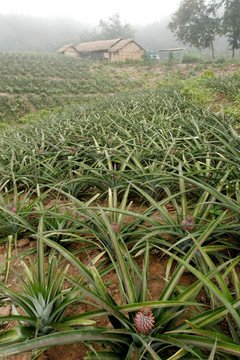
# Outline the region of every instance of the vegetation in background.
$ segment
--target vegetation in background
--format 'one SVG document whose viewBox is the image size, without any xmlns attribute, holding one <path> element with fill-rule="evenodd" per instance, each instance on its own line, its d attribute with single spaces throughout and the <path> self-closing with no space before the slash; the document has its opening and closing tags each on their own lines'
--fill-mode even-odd
<svg viewBox="0 0 240 360">
<path fill-rule="evenodd" d="M 26 114 L 38 111 L 44 109 L 54 108 L 80 101 L 84 101 L 84 97 L 90 97 L 129 90 L 142 86 L 142 81 L 137 78 L 129 80 L 127 73 L 123 69 L 120 73 L 116 68 L 109 68 L 103 64 L 84 61 L 69 57 L 64 57 L 54 54 L 34 54 L 4 53 L 0 55 L 1 68 L 0 72 L 1 78 L 0 93 L 0 121 L 3 122 L 22 117 Z"/>
<path fill-rule="evenodd" d="M 115 14 L 106 20 L 102 19 L 97 27 L 87 24 L 80 23 L 71 19 L 56 19 L 55 21 L 27 16 L 15 15 L 6 15 L 0 14 L 0 51 L 26 51 L 31 52 L 35 51 L 40 52 L 55 52 L 65 44 L 71 44 L 77 45 L 81 42 L 100 40 L 104 37 L 133 37 L 137 43 L 147 50 L 155 51 L 165 48 L 175 48 L 181 46 L 170 31 L 167 26 L 170 20 L 169 17 L 162 19 L 158 22 L 134 27 L 130 24 L 124 24 L 120 19 L 118 14 Z M 228 58 L 227 45 L 227 37 L 233 33 L 231 29 L 227 36 L 224 31 L 219 32 L 221 36 L 216 38 L 214 44 L 216 55 L 223 54 Z M 215 17 L 212 15 L 210 19 L 204 15 L 201 19 L 208 28 L 214 26 Z M 207 39 L 214 38 L 215 30 L 208 32 Z M 199 55 L 199 51 L 194 44 L 191 50 L 194 54 Z M 103 28 L 100 27 L 103 23 Z"/>
<path fill-rule="evenodd" d="M 240 48 L 240 4 L 239 0 L 224 0 L 222 2 L 224 6 L 224 12 L 222 20 L 222 26 L 221 33 L 225 35 L 232 51 L 232 58 L 236 57 L 235 56 L 235 50 Z"/>
<path fill-rule="evenodd" d="M 37 54 L 5 53 L 0 55 L 1 66 L 0 71 L 1 80 L 0 89 L 0 126 L 2 130 L 10 124 L 32 122 L 36 113 L 38 118 L 50 111 L 60 112 L 63 106 L 81 102 L 85 103 L 113 94 L 127 92 L 137 89 L 153 87 L 168 83 L 177 83 L 187 77 L 197 77 L 191 84 L 183 81 L 181 85 L 185 88 L 190 86 L 195 94 L 194 98 L 201 100 L 201 96 L 210 95 L 206 87 L 212 88 L 219 93 L 227 88 L 226 94 L 230 91 L 231 84 L 235 83 L 236 91 L 238 91 L 239 74 L 222 79 L 222 85 L 217 87 L 214 83 L 202 81 L 201 77 L 206 70 L 213 71 L 221 69 L 221 64 L 217 65 L 203 64 L 190 69 L 185 68 L 177 70 L 171 68 L 171 63 L 164 65 L 149 63 L 148 59 L 140 63 L 126 63 L 112 64 L 92 62 L 54 54 Z M 192 55 L 185 54 L 184 62 L 193 61 Z"/>
<path fill-rule="evenodd" d="M 192 1 L 184 0 L 180 5 L 179 9 L 173 14 L 168 26 L 171 31 L 176 35 L 177 39 L 185 44 L 188 44 L 199 49 L 211 48 L 212 55 L 212 59 L 214 59 L 214 41 L 215 37 L 218 32 L 219 23 L 219 19 L 217 18 L 215 9 L 211 4 L 207 6 L 204 0 L 196 0 Z"/>
<path fill-rule="evenodd" d="M 199 49 L 203 48 L 211 48 L 212 54 L 212 60 L 214 57 L 214 45 L 213 43 L 216 35 L 226 36 L 229 45 L 232 50 L 232 58 L 234 58 L 235 52 L 240 46 L 240 4 L 239 0 L 215 0 L 206 4 L 204 0 L 196 0 L 192 1 L 184 0 L 180 5 L 178 10 L 173 14 L 168 26 L 175 35 L 179 41 Z M 223 16 L 219 15 L 219 8 L 223 8 Z"/>
<path fill-rule="evenodd" d="M 101 19 L 99 23 L 98 27 L 100 30 L 100 36 L 103 40 L 119 38 L 126 39 L 135 37 L 134 36 L 134 30 L 131 25 L 131 24 L 127 23 L 122 25 L 119 13 L 117 13 L 107 19 L 109 20 L 107 21 Z"/>
</svg>

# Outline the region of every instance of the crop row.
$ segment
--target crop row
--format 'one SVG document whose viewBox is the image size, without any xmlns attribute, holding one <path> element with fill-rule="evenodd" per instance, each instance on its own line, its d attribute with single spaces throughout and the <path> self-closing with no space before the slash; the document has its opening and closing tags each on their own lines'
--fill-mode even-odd
<svg viewBox="0 0 240 360">
<path fill-rule="evenodd" d="M 120 169 L 120 179 L 114 181 L 127 183 L 132 176 L 138 182 L 154 188 L 155 178 L 163 175 L 165 171 L 174 171 L 180 161 L 186 172 L 197 175 L 211 184 L 228 172 L 229 187 L 234 188 L 239 179 L 238 172 L 240 165 L 240 141 L 238 133 L 239 125 L 233 117 L 226 120 L 224 114 L 216 115 L 194 104 L 185 95 L 180 88 L 170 87 L 162 89 L 141 91 L 118 96 L 114 98 L 102 100 L 96 100 L 89 104 L 72 106 L 64 110 L 59 110 L 48 117 L 38 118 L 38 127 L 31 125 L 27 126 L 20 131 L 12 130 L 4 134 L 1 138 L 1 162 L 4 169 L 2 176 L 10 177 L 9 163 L 17 178 L 23 177 L 24 181 L 32 183 L 33 178 L 37 177 L 47 184 L 52 176 L 54 182 L 55 173 L 57 168 L 63 179 L 69 171 L 73 171 L 83 179 L 85 175 L 88 182 L 91 173 L 94 178 L 102 177 L 102 171 L 106 172 L 105 177 L 113 177 L 106 173 Z M 103 182 L 97 181 L 100 186 Z"/>
<path fill-rule="evenodd" d="M 209 360 L 215 358 L 236 360 L 240 355 L 239 281 L 237 276 L 238 256 L 231 256 L 239 251 L 239 232 L 240 198 L 239 185 L 240 151 L 239 123 L 237 119 L 222 112 L 217 114 L 203 108 L 192 101 L 192 94 L 176 84 L 155 89 L 135 91 L 59 109 L 52 113 L 36 117 L 34 123 L 2 132 L 0 139 L 0 210 L 0 242 L 7 244 L 7 255 L 2 271 L 6 283 L 11 267 L 20 254 L 23 259 L 25 252 L 17 253 L 19 239 L 26 238 L 36 243 L 36 249 L 26 251 L 25 255 L 36 252 L 36 262 L 21 262 L 24 276 L 14 272 L 21 287 L 21 295 L 1 282 L 0 291 L 4 302 L 13 301 L 14 312 L 0 321 L 17 322 L 18 326 L 0 333 L 0 359 L 28 351 L 75 342 L 84 342 L 90 347 L 85 359 L 174 359 L 185 358 Z M 162 276 L 162 290 L 152 298 L 149 275 L 150 261 L 155 255 L 159 259 L 164 254 L 168 261 Z M 186 271 L 192 275 L 191 286 L 183 287 L 180 280 Z M 79 311 L 74 316 L 66 317 L 66 312 L 73 304 Z M 108 285 L 116 279 L 117 300 Z M 96 320 L 104 318 L 104 326 L 96 325 Z M 74 242 L 78 250 L 70 251 Z M 68 276 L 70 265 L 73 272 Z"/>
<path fill-rule="evenodd" d="M 240 71 L 232 75 L 227 77 L 221 76 L 223 77 L 219 77 L 208 79 L 207 82 L 208 86 L 210 87 L 216 91 L 221 94 L 223 94 L 233 100 L 236 100 L 240 105 L 240 100 L 239 96 L 240 90 Z"/>
<path fill-rule="evenodd" d="M 78 101 L 82 101 L 83 96 L 92 96 L 113 94 L 151 86 L 163 86 L 160 80 L 161 73 L 155 74 L 152 69 L 148 69 L 144 76 L 138 73 L 138 69 L 130 75 L 126 68 L 115 67 L 100 63 L 96 63 L 59 55 L 55 54 L 50 55 L 10 53 L 1 53 L 0 58 L 1 65 L 0 70 L 1 83 L 0 86 L 0 119 L 3 128 L 8 122 L 16 122 L 29 113 L 52 108 Z M 232 76 L 217 78 L 218 77 L 190 80 L 184 82 L 175 77 L 167 76 L 164 82 L 175 83 L 182 87 L 186 97 L 191 99 L 196 103 L 208 103 L 212 100 L 209 93 L 223 93 L 238 104 L 240 76 L 237 72 Z M 232 113 L 237 115 L 238 111 L 232 108 L 227 113 Z"/>
</svg>

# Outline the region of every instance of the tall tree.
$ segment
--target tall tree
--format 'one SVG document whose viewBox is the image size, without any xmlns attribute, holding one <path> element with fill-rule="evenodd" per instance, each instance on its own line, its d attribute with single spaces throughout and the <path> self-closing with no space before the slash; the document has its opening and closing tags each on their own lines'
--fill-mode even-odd
<svg viewBox="0 0 240 360">
<path fill-rule="evenodd" d="M 185 44 L 188 44 L 199 49 L 211 48 L 212 54 L 212 58 L 214 58 L 214 44 L 213 44 L 215 37 L 218 32 L 219 20 L 216 15 L 216 8 L 214 4 L 206 5 L 204 0 L 183 0 L 180 4 L 179 8 L 172 16 L 171 20 L 168 25 L 169 29 L 174 33 L 178 40 Z"/>
<path fill-rule="evenodd" d="M 224 5 L 224 12 L 222 20 L 222 34 L 226 36 L 229 44 L 232 50 L 232 58 L 234 58 L 235 54 L 235 50 L 240 48 L 240 0 L 224 0 L 226 1 L 222 1 Z"/>
<path fill-rule="evenodd" d="M 133 38 L 135 32 L 131 25 L 128 23 L 122 24 L 120 19 L 120 15 L 117 13 L 111 17 L 108 18 L 108 21 L 100 20 L 99 24 L 100 32 L 102 39 L 106 40 L 110 39 L 119 38 L 119 37 L 124 39 L 129 38 Z"/>
</svg>

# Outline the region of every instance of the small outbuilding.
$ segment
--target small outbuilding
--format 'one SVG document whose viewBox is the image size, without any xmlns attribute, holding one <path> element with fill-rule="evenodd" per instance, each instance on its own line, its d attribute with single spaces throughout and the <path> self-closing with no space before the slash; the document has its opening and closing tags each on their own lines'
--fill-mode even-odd
<svg viewBox="0 0 240 360">
<path fill-rule="evenodd" d="M 64 54 L 62 55 L 67 55 L 75 57 L 80 57 L 80 55 L 78 51 L 73 45 L 74 44 L 69 44 L 62 46 L 58 51 L 57 49 L 57 53 Z"/>
<path fill-rule="evenodd" d="M 89 57 L 95 60 L 101 60 L 106 59 L 110 62 L 116 62 L 130 60 L 141 60 L 142 56 L 146 51 L 132 39 L 124 39 L 118 38 L 114 39 L 101 41 L 88 42 L 80 43 L 76 48 L 82 58 Z"/>
<path fill-rule="evenodd" d="M 159 62 L 166 62 L 166 61 L 174 63 L 182 63 L 183 55 L 184 48 L 172 48 L 170 49 L 160 49 L 158 50 L 159 58 Z"/>
<path fill-rule="evenodd" d="M 121 61 L 123 62 L 127 60 L 142 60 L 142 56 L 146 51 L 132 39 L 121 39 L 119 42 L 112 46 L 109 50 L 109 62 L 116 62 Z"/>
</svg>

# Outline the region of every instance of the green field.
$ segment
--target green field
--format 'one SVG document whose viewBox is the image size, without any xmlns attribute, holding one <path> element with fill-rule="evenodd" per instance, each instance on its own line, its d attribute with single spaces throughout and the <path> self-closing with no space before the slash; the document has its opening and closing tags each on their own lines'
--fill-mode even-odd
<svg viewBox="0 0 240 360">
<path fill-rule="evenodd" d="M 187 64 L 183 67 L 174 65 L 174 66 L 151 64 L 146 65 L 136 64 L 123 64 L 115 65 L 84 61 L 74 58 L 61 56 L 53 54 L 44 54 L 0 53 L 0 60 L 0 121 L 2 130 L 9 124 L 24 123 L 32 120 L 32 115 L 41 111 L 58 108 L 69 104 L 86 102 L 92 99 L 139 89 L 161 87 L 169 83 L 180 84 L 192 95 L 195 91 L 195 101 L 208 103 L 214 100 L 213 93 L 224 94 L 234 101 L 239 93 L 239 75 L 232 76 L 233 71 L 240 67 L 235 65 L 199 64 L 195 65 Z M 226 75 L 230 71 L 230 76 L 217 78 L 217 74 Z M 206 91 L 212 97 L 206 98 Z M 215 75 L 214 79 L 210 76 Z M 29 117 L 25 118 L 29 113 Z"/>
<path fill-rule="evenodd" d="M 71 356 L 72 359 L 150 359 L 164 360 L 191 359 L 222 359 L 236 360 L 240 358 L 239 268 L 240 230 L 240 96 L 240 69 L 209 64 L 186 66 L 127 64 L 110 65 L 51 55 L 0 54 L 0 116 L 2 123 L 0 138 L 1 153 L 0 232 L 0 246 L 3 254 L 0 258 L 0 310 L 11 306 L 11 312 L 6 316 L 0 315 L 0 359 L 6 359 L 17 354 L 32 351 L 32 358 L 44 359 L 42 353 L 53 354 L 52 346 L 75 343 L 83 344 L 87 347 Z M 157 272 L 159 263 L 163 266 L 161 276 Z M 63 358 L 68 359 L 68 347 Z"/>
</svg>

